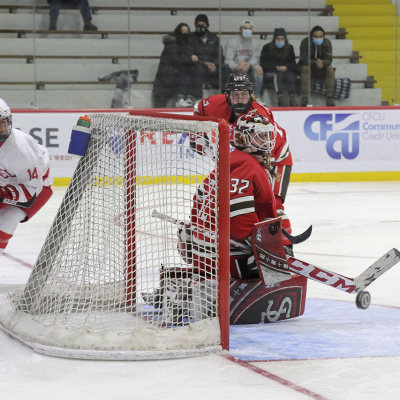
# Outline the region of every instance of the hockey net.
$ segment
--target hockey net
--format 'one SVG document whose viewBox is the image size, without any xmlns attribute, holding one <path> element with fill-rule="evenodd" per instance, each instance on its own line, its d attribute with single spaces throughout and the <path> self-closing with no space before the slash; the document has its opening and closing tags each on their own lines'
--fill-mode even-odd
<svg viewBox="0 0 400 400">
<path fill-rule="evenodd" d="M 81 158 L 25 288 L 11 294 L 0 305 L 0 328 L 37 351 L 47 354 L 65 357 L 97 359 L 142 359 L 183 357 L 217 351 L 228 346 L 229 285 L 227 273 L 229 258 L 229 143 L 227 123 L 186 116 L 151 113 L 138 115 L 128 114 L 90 114 L 92 134 L 85 156 Z M 216 241 L 214 271 L 206 277 L 193 279 L 190 266 L 181 257 L 177 250 L 177 225 L 152 215 L 155 211 L 178 220 L 189 221 L 194 194 L 202 180 L 213 171 L 216 177 L 216 223 L 212 229 Z M 206 133 L 211 142 L 207 154 L 196 154 L 189 145 L 191 136 Z M 176 301 L 166 306 L 162 290 L 170 294 L 169 298 Z M 174 307 L 179 309 L 178 319 Z M 185 271 L 177 274 L 169 271 Z"/>
</svg>

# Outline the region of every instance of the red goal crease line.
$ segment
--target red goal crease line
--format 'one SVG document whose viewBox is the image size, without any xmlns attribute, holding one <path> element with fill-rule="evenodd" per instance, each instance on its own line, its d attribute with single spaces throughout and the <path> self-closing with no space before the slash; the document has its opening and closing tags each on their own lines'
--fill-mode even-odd
<svg viewBox="0 0 400 400">
<path fill-rule="evenodd" d="M 11 255 L 7 253 L 3 253 L 3 256 L 22 265 L 28 268 L 33 269 L 33 265 L 30 264 L 22 260 Z"/>
<path fill-rule="evenodd" d="M 267 371 L 260 368 L 254 365 L 249 362 L 239 359 L 230 355 L 221 355 L 222 357 L 254 372 L 278 383 L 289 388 L 301 393 L 313 399 L 320 400 L 329 400 L 323 396 L 313 392 L 310 390 L 302 387 L 294 383 L 287 380 Z"/>
</svg>

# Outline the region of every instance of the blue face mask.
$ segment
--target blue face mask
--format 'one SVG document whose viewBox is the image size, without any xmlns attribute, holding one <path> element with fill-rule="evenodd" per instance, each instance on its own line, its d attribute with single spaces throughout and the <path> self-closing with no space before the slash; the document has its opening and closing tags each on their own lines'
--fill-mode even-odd
<svg viewBox="0 0 400 400">
<path fill-rule="evenodd" d="M 250 29 L 243 29 L 242 32 L 242 36 L 245 38 L 250 38 L 252 35 L 252 30 Z"/>
<path fill-rule="evenodd" d="M 277 42 L 276 40 L 275 45 L 277 48 L 281 48 L 285 46 L 285 42 Z"/>
<path fill-rule="evenodd" d="M 313 43 L 316 45 L 322 45 L 324 39 L 322 38 L 313 38 Z"/>
</svg>

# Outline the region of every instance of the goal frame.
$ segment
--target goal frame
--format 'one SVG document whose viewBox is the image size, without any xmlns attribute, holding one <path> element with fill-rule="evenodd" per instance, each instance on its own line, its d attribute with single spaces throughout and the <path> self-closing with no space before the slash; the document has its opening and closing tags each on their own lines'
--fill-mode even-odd
<svg viewBox="0 0 400 400">
<path fill-rule="evenodd" d="M 201 124 L 194 124 L 197 135 L 205 129 L 209 133 L 218 126 L 218 145 L 215 157 L 210 157 L 218 186 L 216 193 L 216 200 L 218 227 L 215 250 L 218 266 L 213 280 L 214 294 L 218 300 L 218 313 L 209 316 L 212 320 L 205 319 L 192 332 L 189 325 L 183 329 L 180 345 L 171 347 L 173 336 L 159 335 L 161 341 L 154 341 L 154 332 L 149 332 L 155 346 L 141 349 L 146 328 L 138 333 L 139 347 L 131 346 L 123 334 L 115 341 L 103 347 L 98 336 L 97 341 L 90 337 L 78 335 L 85 332 L 81 330 L 66 334 L 67 326 L 55 324 L 46 334 L 50 333 L 49 339 L 40 340 L 48 326 L 32 320 L 32 316 L 41 314 L 42 306 L 51 305 L 60 299 L 66 303 L 73 297 L 50 293 L 37 301 L 52 269 L 61 244 L 68 233 L 76 208 L 76 198 L 80 199 L 91 176 L 91 165 L 98 160 L 101 149 L 95 142 L 100 139 L 100 146 L 106 144 L 106 136 L 99 136 L 94 131 L 94 142 L 89 142 L 88 153 L 90 157 L 81 159 L 74 173 L 73 182 L 68 188 L 35 265 L 34 269 L 23 290 L 9 294 L 9 302 L 0 301 L 0 330 L 38 353 L 58 357 L 99 360 L 141 360 L 178 358 L 204 355 L 224 350 L 229 350 L 229 333 L 230 295 L 229 275 L 230 227 L 229 195 L 230 169 L 230 126 L 224 119 L 137 110 L 132 110 L 128 112 L 114 114 L 123 117 L 145 117 L 167 120 L 188 121 L 188 127 L 193 122 L 209 122 L 213 124 L 204 124 L 209 128 L 203 128 Z M 124 286 L 121 287 L 129 314 L 136 307 L 132 300 L 136 298 L 137 248 L 134 229 L 137 223 L 136 210 L 136 166 L 138 154 L 136 144 L 126 149 L 128 157 L 122 166 L 122 170 L 127 180 L 132 179 L 132 185 L 126 185 L 124 197 L 130 211 L 125 213 L 126 229 L 130 231 L 120 243 L 125 247 L 126 264 Z M 136 142 L 139 127 L 125 132 L 125 142 Z M 84 306 L 92 303 L 79 303 L 80 291 L 74 307 Z M 57 342 L 59 337 L 65 337 L 70 342 Z M 168 340 L 165 348 L 156 345 L 164 343 L 164 337 Z M 186 341 L 188 337 L 193 338 L 198 342 Z M 199 335 L 204 329 L 208 336 Z M 32 333 L 31 321 L 36 324 Z M 183 130 L 186 139 L 189 131 Z M 14 325 L 18 325 L 18 329 L 14 330 Z M 188 343 L 187 348 L 181 343 Z M 91 290 L 89 285 L 85 290 Z M 42 315 L 47 315 L 45 310 Z"/>
<path fill-rule="evenodd" d="M 223 350 L 229 350 L 229 328 L 230 304 L 229 300 L 230 294 L 230 280 L 229 267 L 230 257 L 229 253 L 230 245 L 230 217 L 229 206 L 230 160 L 229 124 L 222 118 L 217 118 L 197 116 L 150 111 L 143 112 L 139 110 L 130 110 L 128 115 L 174 119 L 200 121 L 210 121 L 218 123 L 219 137 L 219 154 L 217 155 L 219 188 L 218 195 L 217 204 L 219 204 L 219 240 L 218 253 L 219 265 L 226 268 L 218 268 L 218 277 L 219 309 L 218 307 L 221 339 L 221 346 Z M 134 225 L 133 216 L 127 218 Z M 131 272 L 133 278 L 135 273 Z"/>
</svg>

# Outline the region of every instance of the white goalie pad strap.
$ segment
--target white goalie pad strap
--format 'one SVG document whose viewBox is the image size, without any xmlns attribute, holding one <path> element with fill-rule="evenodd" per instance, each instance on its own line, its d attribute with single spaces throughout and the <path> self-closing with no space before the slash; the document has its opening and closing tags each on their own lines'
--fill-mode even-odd
<svg viewBox="0 0 400 400">
<path fill-rule="evenodd" d="M 254 225 L 252 233 L 252 246 L 256 262 L 259 269 L 260 275 L 265 285 L 270 286 L 280 282 L 291 278 L 291 274 L 288 269 L 288 268 L 284 246 L 282 240 L 282 234 L 281 227 L 282 221 L 280 217 L 264 221 L 263 221 Z"/>
</svg>

